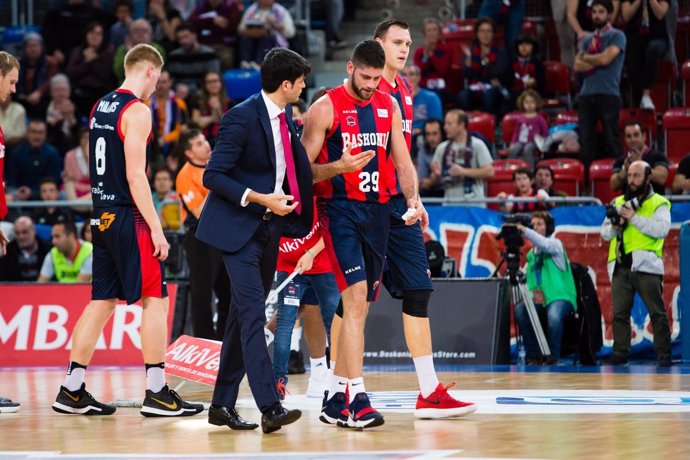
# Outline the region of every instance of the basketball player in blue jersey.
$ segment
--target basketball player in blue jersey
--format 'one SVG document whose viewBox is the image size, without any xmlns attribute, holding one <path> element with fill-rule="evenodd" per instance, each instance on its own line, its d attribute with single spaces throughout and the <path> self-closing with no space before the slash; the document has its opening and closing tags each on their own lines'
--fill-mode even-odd
<svg viewBox="0 0 690 460">
<path fill-rule="evenodd" d="M 388 194 L 386 190 L 398 174 L 400 186 L 411 210 L 406 223 L 410 226 L 426 215 L 418 195 L 417 180 L 402 131 L 396 128 L 402 124 L 400 108 L 395 100 L 375 89 L 382 77 L 385 55 L 379 43 L 367 39 L 357 45 L 347 66 L 348 80 L 342 85 L 329 91 L 311 107 L 304 121 L 304 132 L 301 139 L 313 164 L 314 192 L 318 199 L 319 219 L 327 249 L 342 296 L 344 312 L 338 346 L 340 353 L 329 390 L 325 393 L 320 420 L 326 423 L 363 429 L 384 424 L 384 417 L 370 405 L 363 382 L 364 325 L 370 301 L 376 300 L 383 268 L 388 230 Z"/>
<path fill-rule="evenodd" d="M 90 115 L 89 167 L 94 209 L 91 221 L 94 248 L 93 255 L 92 301 L 86 308 L 75 326 L 67 376 L 52 407 L 58 413 L 89 415 L 108 415 L 115 412 L 115 407 L 98 402 L 85 388 L 84 376 L 103 327 L 112 314 L 120 298 L 131 304 L 142 298 L 141 342 L 146 371 L 147 389 L 141 412 L 145 416 L 181 416 L 197 414 L 203 410 L 203 405 L 186 403 L 165 382 L 164 360 L 167 341 L 168 294 L 165 284 L 163 261 L 167 258 L 169 248 L 153 203 L 146 172 L 149 143 L 151 139 L 151 112 L 141 100 L 149 98 L 155 89 L 164 61 L 156 49 L 148 45 L 140 44 L 132 48 L 125 57 L 124 64 L 126 77 L 121 87 L 97 101 Z"/>
</svg>

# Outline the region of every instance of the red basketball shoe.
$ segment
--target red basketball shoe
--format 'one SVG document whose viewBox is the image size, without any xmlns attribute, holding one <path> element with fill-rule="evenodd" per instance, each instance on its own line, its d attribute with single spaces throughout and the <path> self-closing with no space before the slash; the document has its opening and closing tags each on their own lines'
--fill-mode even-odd
<svg viewBox="0 0 690 460">
<path fill-rule="evenodd" d="M 418 396 L 414 413 L 415 417 L 431 419 L 463 416 L 473 413 L 477 410 L 477 406 L 473 403 L 469 402 L 463 402 L 455 399 L 448 393 L 448 389 L 455 385 L 454 381 L 446 387 L 439 383 L 435 391 L 425 399 L 420 392 Z"/>
</svg>

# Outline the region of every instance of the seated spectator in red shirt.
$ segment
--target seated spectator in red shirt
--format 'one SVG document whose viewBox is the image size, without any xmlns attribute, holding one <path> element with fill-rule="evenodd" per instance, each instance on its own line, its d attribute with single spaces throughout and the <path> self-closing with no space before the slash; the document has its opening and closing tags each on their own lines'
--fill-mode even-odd
<svg viewBox="0 0 690 460">
<path fill-rule="evenodd" d="M 531 89 L 541 94 L 545 87 L 545 72 L 543 63 L 538 56 L 538 44 L 534 36 L 526 33 L 522 33 L 517 37 L 516 46 L 516 57 L 512 65 L 512 83 L 510 87 L 511 95 L 516 99 L 524 90 Z"/>
<path fill-rule="evenodd" d="M 234 105 L 234 102 L 228 98 L 220 72 L 209 72 L 204 77 L 200 92 L 196 103 L 192 110 L 192 120 L 200 129 L 213 148 L 220 124 L 222 116 L 228 109 Z"/>
<path fill-rule="evenodd" d="M 550 197 L 547 192 L 542 189 L 536 190 L 533 186 L 533 175 L 531 170 L 526 168 L 519 168 L 513 171 L 512 177 L 515 188 L 515 193 L 509 195 L 505 192 L 500 192 L 496 197 L 509 200 L 514 197 L 525 198 L 536 198 L 536 201 L 522 202 L 514 202 L 508 201 L 502 206 L 502 211 L 516 213 L 530 213 L 537 210 L 548 210 L 550 206 L 543 201 Z"/>
<path fill-rule="evenodd" d="M 414 64 L 420 69 L 421 75 L 420 86 L 437 92 L 442 99 L 445 93 L 446 83 L 446 79 L 450 78 L 451 64 L 452 55 L 450 47 L 445 43 L 441 37 L 441 24 L 439 20 L 435 18 L 426 18 L 423 22 L 424 44 L 420 46 L 414 51 L 413 60 Z M 457 74 L 454 78 L 461 78 Z"/>
</svg>

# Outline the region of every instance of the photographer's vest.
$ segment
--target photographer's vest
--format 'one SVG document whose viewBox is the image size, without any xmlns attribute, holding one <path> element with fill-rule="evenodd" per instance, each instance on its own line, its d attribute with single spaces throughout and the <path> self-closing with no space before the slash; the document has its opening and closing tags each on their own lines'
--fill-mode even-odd
<svg viewBox="0 0 690 460">
<path fill-rule="evenodd" d="M 85 260 L 93 253 L 93 246 L 90 242 L 79 241 L 78 243 L 80 246 L 76 258 L 71 262 L 54 246 L 50 251 L 53 264 L 55 277 L 58 282 L 63 283 L 75 283 L 78 281 L 78 277 Z"/>
<path fill-rule="evenodd" d="M 526 259 L 527 263 L 526 278 L 527 286 L 530 291 L 537 289 L 543 291 L 545 302 L 545 306 L 556 300 L 564 300 L 570 302 L 573 307 L 574 311 L 577 311 L 577 293 L 571 268 L 569 261 L 565 252 L 562 253 L 565 261 L 565 270 L 561 270 L 555 263 L 550 254 L 543 252 L 536 254 L 533 247 L 527 254 Z M 540 268 L 538 259 L 542 260 Z"/>
<path fill-rule="evenodd" d="M 625 254 L 629 254 L 637 250 L 642 250 L 654 252 L 660 259 L 662 256 L 664 238 L 655 238 L 641 232 L 633 225 L 626 225 L 623 231 L 624 248 Z M 635 213 L 643 217 L 651 218 L 659 206 L 664 205 L 671 207 L 669 200 L 662 196 L 654 193 L 643 201 L 641 206 Z M 616 260 L 618 243 L 618 235 L 611 240 L 610 244 L 608 262 L 612 262 Z M 622 194 L 614 200 L 613 205 L 619 207 L 625 204 L 627 200 Z"/>
</svg>

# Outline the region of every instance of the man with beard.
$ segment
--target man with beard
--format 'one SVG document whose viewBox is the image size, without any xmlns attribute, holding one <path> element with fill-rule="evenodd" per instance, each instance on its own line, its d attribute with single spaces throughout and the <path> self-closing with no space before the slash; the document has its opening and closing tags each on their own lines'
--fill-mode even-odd
<svg viewBox="0 0 690 460">
<path fill-rule="evenodd" d="M 611 241 L 608 259 L 608 267 L 611 278 L 611 291 L 613 307 L 613 330 L 614 346 L 610 364 L 615 365 L 627 364 L 631 335 L 630 316 L 635 292 L 639 294 L 646 306 L 652 323 L 654 349 L 657 354 L 657 366 L 662 367 L 671 366 L 671 339 L 668 319 L 662 297 L 662 282 L 664 267 L 662 256 L 664 240 L 670 229 L 670 202 L 662 196 L 654 192 L 651 183 L 652 169 L 648 163 L 641 161 L 635 161 L 628 167 L 627 178 L 628 188 L 626 194 L 617 197 L 613 202 L 619 217 L 606 217 L 600 232 L 603 239 Z"/>
<path fill-rule="evenodd" d="M 342 85 L 330 90 L 311 107 L 305 120 L 302 141 L 313 164 L 314 194 L 318 197 L 319 223 L 343 301 L 343 319 L 337 347 L 339 351 L 331 385 L 325 395 L 320 420 L 325 423 L 360 428 L 370 428 L 384 424 L 383 416 L 370 406 L 363 380 L 364 325 L 369 303 L 376 300 L 382 275 L 389 230 L 389 189 L 396 186 L 395 175 L 396 171 L 407 209 L 401 219 L 404 225 L 413 225 L 422 218 L 422 228 L 428 224 L 427 215 L 419 198 L 417 179 L 402 128 L 401 108 L 394 98 L 376 89 L 383 75 L 386 58 L 384 50 L 376 40 L 364 40 L 356 46 L 347 64 L 348 80 Z"/>
<path fill-rule="evenodd" d="M 596 126 L 600 120 L 603 126 L 607 155 L 612 158 L 621 156 L 620 132 L 618 122 L 621 105 L 620 88 L 620 80 L 626 45 L 626 39 L 624 33 L 613 28 L 610 22 L 613 7 L 612 0 L 593 0 L 591 10 L 595 30 L 593 34 L 582 41 L 581 47 L 575 59 L 574 70 L 582 75 L 582 84 L 578 97 L 578 114 L 580 127 L 581 159 L 585 165 L 585 171 L 589 171 L 589 166 L 596 156 Z"/>
</svg>

